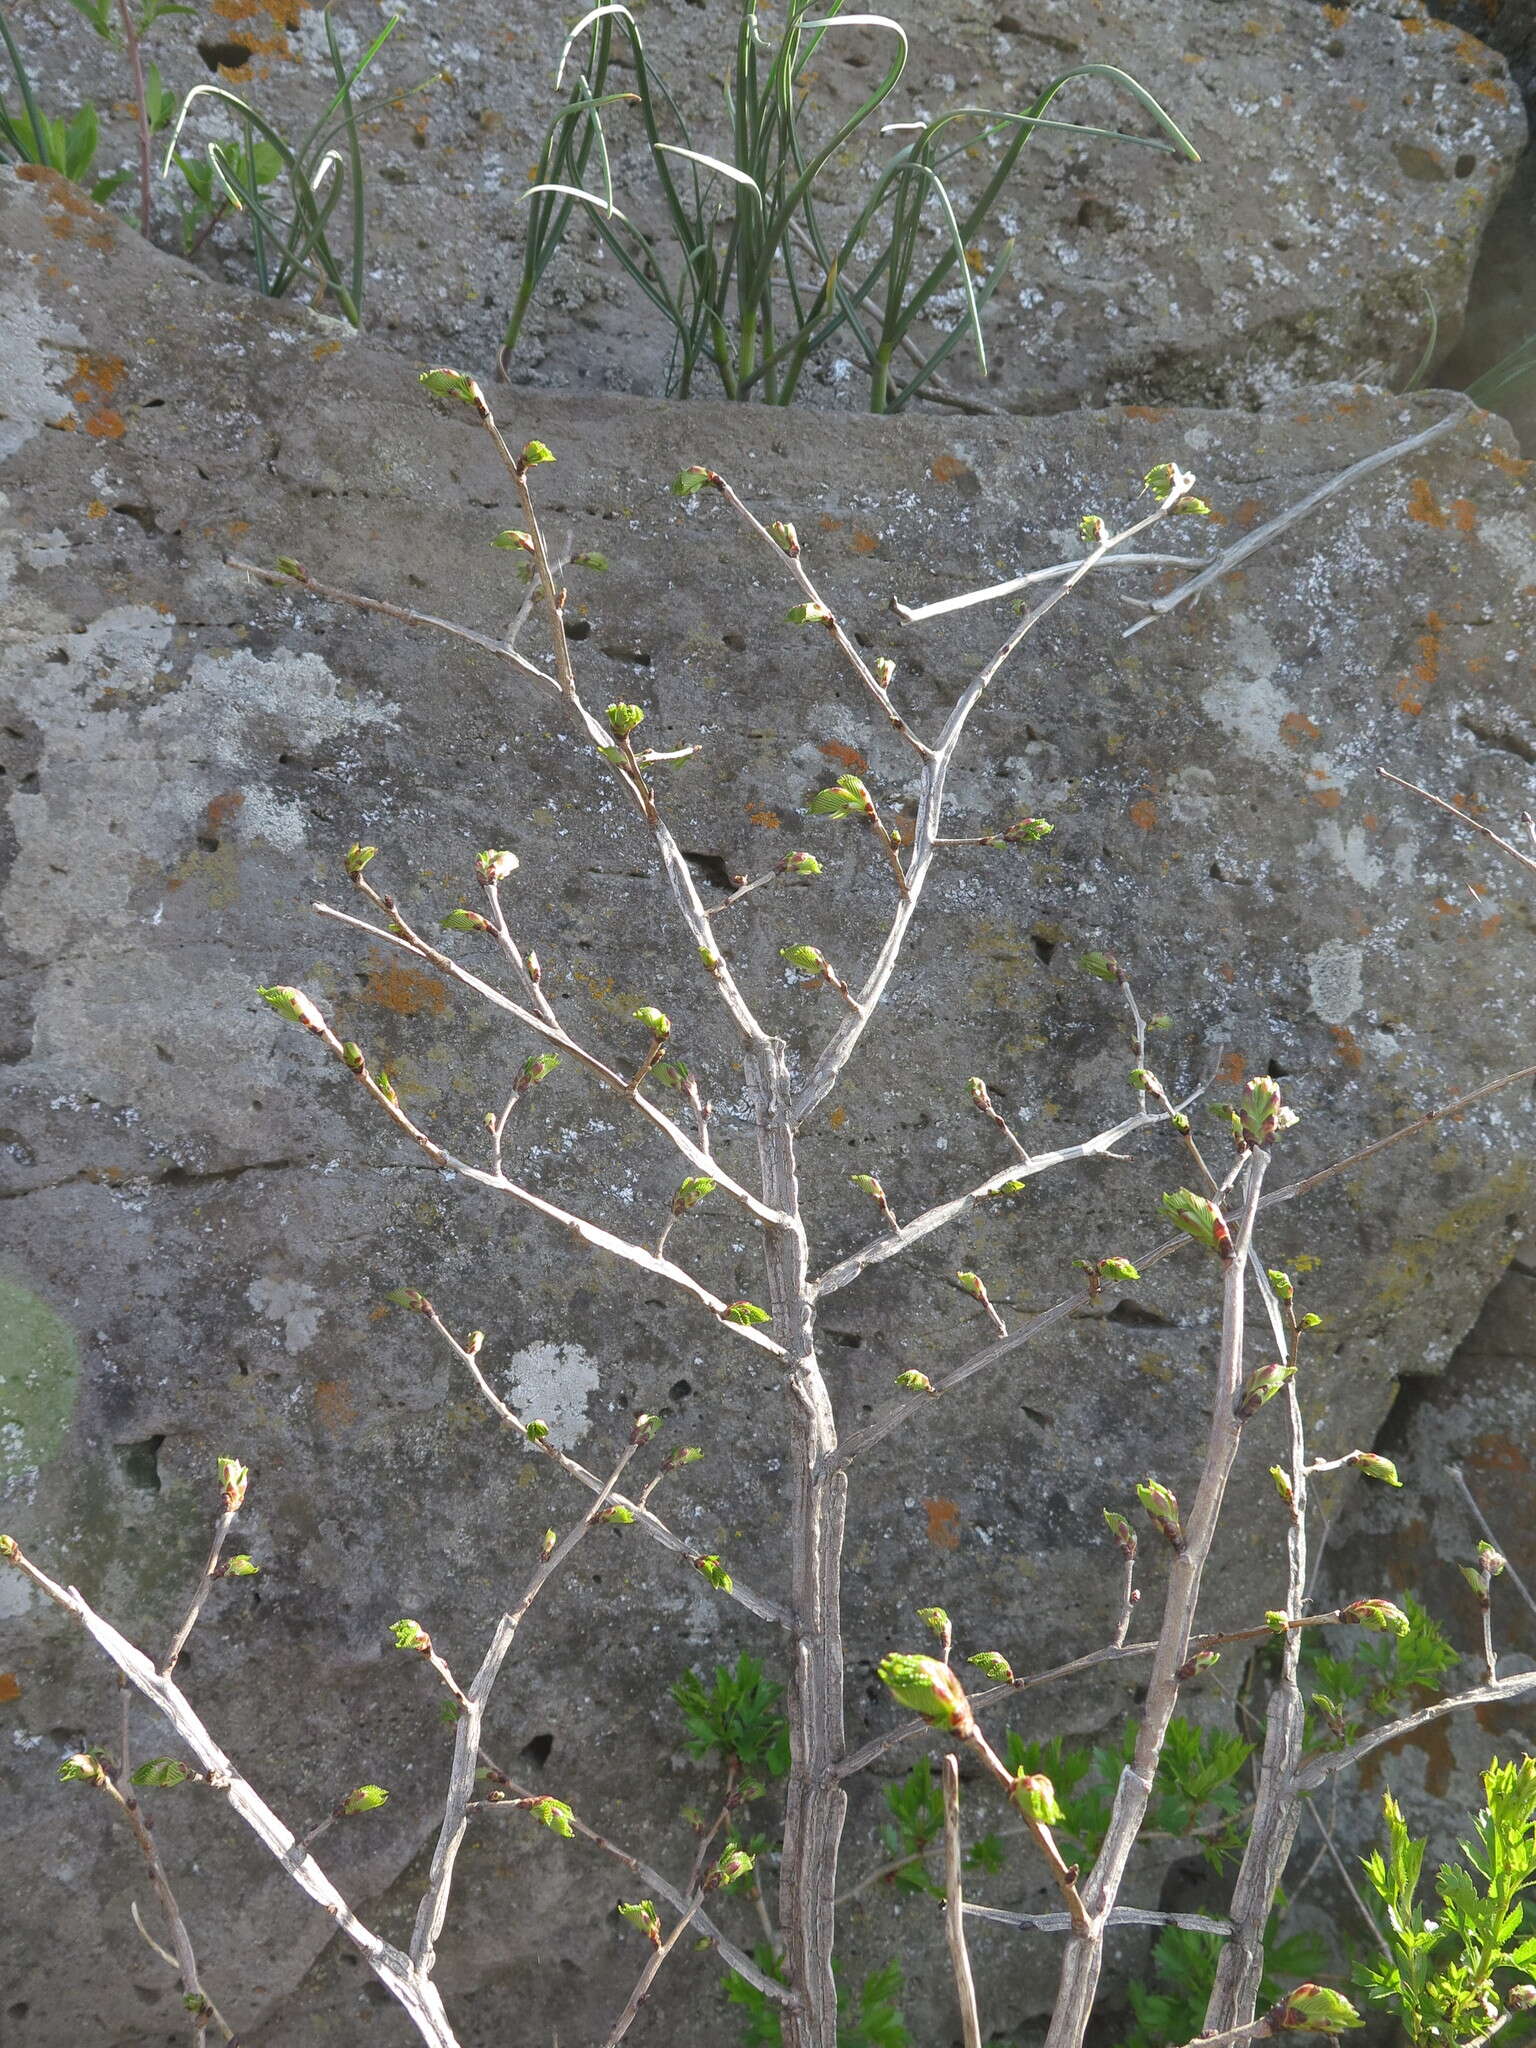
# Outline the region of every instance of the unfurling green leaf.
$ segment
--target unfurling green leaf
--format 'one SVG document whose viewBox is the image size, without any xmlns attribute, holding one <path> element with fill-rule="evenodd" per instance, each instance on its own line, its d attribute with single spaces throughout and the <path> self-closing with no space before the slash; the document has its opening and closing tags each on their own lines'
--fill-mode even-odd
<svg viewBox="0 0 1536 2048">
<path fill-rule="evenodd" d="M 995 1651 L 984 1651 L 968 1656 L 967 1662 L 978 1669 L 987 1677 L 998 1683 L 1012 1684 L 1014 1679 L 1013 1670 L 1007 1659 Z"/>
<path fill-rule="evenodd" d="M 378 850 L 376 847 L 354 843 L 349 849 L 345 857 L 345 871 L 351 877 L 357 877 L 376 856 Z"/>
<path fill-rule="evenodd" d="M 670 488 L 673 493 L 680 497 L 689 497 L 714 480 L 711 471 L 700 466 L 694 465 L 686 468 L 675 478 Z"/>
<path fill-rule="evenodd" d="M 403 1618 L 390 1625 L 388 1632 L 397 1647 L 403 1650 L 414 1651 L 424 1655 L 431 1652 L 432 1640 L 428 1632 L 414 1619 Z"/>
<path fill-rule="evenodd" d="M 727 1305 L 723 1313 L 723 1321 L 749 1327 L 761 1326 L 771 1321 L 770 1313 L 748 1300 L 738 1300 Z"/>
<path fill-rule="evenodd" d="M 574 1834 L 572 1809 L 563 1801 L 550 1797 L 541 1797 L 526 1802 L 526 1809 L 532 1817 L 552 1832 L 564 1838 L 573 1838 Z"/>
<path fill-rule="evenodd" d="M 635 1902 L 620 1902 L 616 1909 L 620 1916 L 643 1933 L 653 1946 L 659 1947 L 661 1939 L 661 1923 L 653 1903 L 648 1898 Z"/>
<path fill-rule="evenodd" d="M 622 739 L 639 727 L 644 721 L 646 714 L 643 708 L 632 703 L 618 702 L 607 705 L 604 712 L 609 726 L 617 738 Z"/>
<path fill-rule="evenodd" d="M 649 1031 L 656 1041 L 665 1041 L 670 1035 L 672 1027 L 669 1018 L 657 1008 L 642 1005 L 631 1013 L 632 1019 Z"/>
<path fill-rule="evenodd" d="M 1376 1632 L 1389 1633 L 1401 1637 L 1407 1635 L 1412 1625 L 1408 1616 L 1401 1608 L 1383 1598 L 1366 1598 L 1349 1603 L 1339 1610 L 1339 1621 L 1354 1624 Z"/>
<path fill-rule="evenodd" d="M 131 1772 L 132 1785 L 143 1787 L 173 1788 L 201 1775 L 196 1769 L 179 1759 L 162 1757 L 147 1760 Z"/>
<path fill-rule="evenodd" d="M 895 1381 L 896 1385 L 906 1391 L 933 1394 L 936 1390 L 931 1380 L 927 1375 L 915 1370 L 907 1370 L 897 1375 Z"/>
<path fill-rule="evenodd" d="M 436 367 L 420 373 L 419 382 L 435 394 L 456 398 L 471 405 L 476 402 L 477 388 L 473 379 L 462 373 L 442 367 Z"/>
<path fill-rule="evenodd" d="M 827 606 L 819 602 L 805 602 L 790 608 L 786 616 L 786 622 L 803 625 L 813 624 L 824 625 L 830 624 L 833 615 Z"/>
<path fill-rule="evenodd" d="M 483 915 L 459 906 L 440 919 L 440 928 L 446 931 L 489 933 L 495 928 Z"/>
<path fill-rule="evenodd" d="M 554 463 L 556 458 L 546 444 L 538 440 L 530 440 L 524 446 L 521 457 L 521 467 L 526 468 Z"/>
<path fill-rule="evenodd" d="M 476 877 L 483 886 L 489 887 L 506 879 L 517 870 L 520 864 L 517 856 L 509 850 L 492 850 L 480 852 L 475 859 Z"/>
<path fill-rule="evenodd" d="M 1011 1795 L 1015 1805 L 1025 1818 L 1040 1825 L 1052 1826 L 1061 1824 L 1065 1817 L 1056 1796 L 1055 1787 L 1050 1777 L 1042 1773 L 1030 1773 L 1020 1770 L 1014 1778 Z"/>
<path fill-rule="evenodd" d="M 338 1816 L 349 1817 L 375 1810 L 387 1802 L 389 1795 L 387 1790 L 377 1785 L 367 1784 L 355 1788 L 345 1796 L 336 1809 Z"/>
<path fill-rule="evenodd" d="M 964 1738 L 974 1729 L 974 1719 L 962 1683 L 947 1665 L 929 1656 L 891 1653 L 881 1661 L 877 1674 L 899 1703 L 929 1722 Z"/>
</svg>

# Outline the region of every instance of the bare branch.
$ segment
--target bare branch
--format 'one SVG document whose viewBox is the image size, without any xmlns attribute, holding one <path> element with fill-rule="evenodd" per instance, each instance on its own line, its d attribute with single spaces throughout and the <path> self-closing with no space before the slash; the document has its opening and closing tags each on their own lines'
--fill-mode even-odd
<svg viewBox="0 0 1536 2048">
<path fill-rule="evenodd" d="M 1402 787 L 1448 813 L 1460 824 L 1485 837 L 1525 868 L 1536 874 L 1536 859 L 1452 802 L 1378 766 L 1377 772 L 1381 777 Z"/>
<path fill-rule="evenodd" d="M 973 1976 L 965 1936 L 959 1796 L 959 1759 L 950 1751 L 942 1760 L 945 1858 L 945 1926 L 962 2025 L 963 2048 L 982 2048 L 982 2037 Z"/>
<path fill-rule="evenodd" d="M 932 618 L 1007 598 L 1038 584 L 1052 582 L 1071 574 L 1080 565 L 1075 560 L 1034 570 L 1001 582 L 919 606 L 908 606 L 893 598 L 890 609 L 906 624 L 922 623 Z M 1172 567 L 1203 568 L 1209 558 L 1160 553 L 1123 552 L 1107 557 L 1102 567 L 1116 570 L 1149 567 Z"/>
<path fill-rule="evenodd" d="M 1126 629 L 1126 638 L 1138 632 L 1158 616 L 1176 609 L 1227 574 L 1334 495 L 1373 471 L 1425 447 L 1474 416 L 1476 409 L 1469 400 L 1423 431 L 1369 455 L 1327 480 L 1295 505 L 1252 530 L 1210 562 L 1199 574 L 1167 595 L 1146 602 L 1147 616 Z"/>
<path fill-rule="evenodd" d="M 144 1654 L 92 1608 L 76 1589 L 57 1586 L 8 1539 L 4 1556 L 52 1601 L 75 1618 L 136 1689 L 160 1711 L 201 1765 L 212 1788 L 219 1792 L 296 1883 L 352 1941 L 431 2048 L 459 2048 L 435 1987 L 413 1968 L 409 1958 L 363 1925 L 325 1873 L 231 1763 L 172 1679 L 161 1675 Z"/>
<path fill-rule="evenodd" d="M 1517 1674 L 1443 1699 L 1372 1731 L 1341 1750 L 1323 1752 L 1307 1760 L 1291 1777 L 1293 1796 L 1315 1791 L 1333 1774 L 1353 1766 L 1374 1751 L 1415 1732 L 1419 1728 L 1458 1710 L 1504 1704 L 1536 1692 L 1536 1671 Z"/>
<path fill-rule="evenodd" d="M 1164 1912 L 1117 1906 L 1105 1916 L 1106 1926 L 1174 1926 L 1187 1931 L 1224 1937 L 1231 1933 L 1230 1922 L 1195 1914 Z M 1025 1914 L 982 1906 L 967 1901 L 964 1908 L 966 1914 L 998 1924 L 1029 1931 L 1064 1933 L 1072 1928 L 1071 1916 L 1064 1912 Z"/>
</svg>

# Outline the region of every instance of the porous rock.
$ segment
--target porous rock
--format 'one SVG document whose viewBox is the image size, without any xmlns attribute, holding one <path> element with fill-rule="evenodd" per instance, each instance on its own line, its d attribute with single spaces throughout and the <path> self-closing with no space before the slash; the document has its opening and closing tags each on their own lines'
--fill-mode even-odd
<svg viewBox="0 0 1536 2048">
<path fill-rule="evenodd" d="M 1254 404 L 1318 378 L 1405 383 L 1433 338 L 1442 353 L 1455 342 L 1477 245 L 1525 141 L 1526 122 L 1503 57 L 1416 0 L 1249 0 L 1103 0 L 1087 11 L 1075 0 L 943 0 L 906 19 L 909 67 L 878 121 L 908 122 L 964 106 L 1016 111 L 1075 66 L 1109 63 L 1137 78 L 1191 135 L 1200 165 L 1106 139 L 1042 130 L 1031 142 L 970 260 L 983 277 L 1013 241 L 1012 267 L 987 312 L 991 379 L 980 385 L 966 345 L 948 359 L 944 378 L 991 403 L 1030 412 L 1112 402 Z M 452 351 L 480 374 L 490 369 L 520 278 L 527 188 L 556 99 L 553 80 L 566 22 L 532 0 L 413 5 L 364 82 L 363 148 L 369 176 L 368 321 L 414 356 Z M 543 388 L 664 391 L 674 339 L 580 219 L 544 279 L 513 373 Z M 317 9 L 221 0 L 217 19 L 195 38 L 171 20 L 149 46 L 171 87 L 212 86 L 244 95 L 296 140 L 334 91 Z M 729 152 L 719 86 L 734 58 L 738 0 L 649 0 L 640 25 L 650 67 L 671 88 L 696 149 Z M 101 170 L 136 160 L 121 57 L 83 33 L 48 32 L 60 0 L 15 9 L 17 33 L 61 109 L 94 97 L 106 121 Z M 826 36 L 811 65 L 805 133 L 823 136 L 872 90 L 896 44 L 888 31 L 858 27 Z M 617 204 L 660 238 L 663 266 L 676 272 L 637 115 L 608 110 Z M 827 168 L 819 192 L 831 232 L 841 230 L 900 140 L 848 144 Z M 1120 87 L 1078 79 L 1051 106 L 1051 118 L 1150 136 L 1154 125 Z M 802 400 L 863 408 L 866 382 L 845 334 L 801 386 Z M 243 225 L 231 215 L 199 259 L 241 282 L 252 276 Z M 191 154 L 232 129 L 228 106 L 204 99 L 181 140 Z M 930 348 L 963 310 L 953 278 L 918 337 Z M 156 187 L 156 233 L 177 245 L 176 174 Z M 983 177 L 989 145 L 948 168 L 958 204 Z M 375 21 L 340 18 L 342 48 L 355 61 Z M 923 233 L 923 264 L 942 252 L 945 229 L 936 205 Z"/>
<path fill-rule="evenodd" d="M 8 1336 L 3 1526 L 151 1648 L 166 1642 L 204 1555 L 218 1454 L 253 1467 L 240 1538 L 263 1576 L 216 1588 L 181 1671 L 193 1700 L 273 1805 L 303 1827 L 364 1780 L 389 1787 L 389 1805 L 326 1836 L 326 1867 L 385 1935 L 407 1931 L 448 1757 L 433 1680 L 385 1631 L 414 1615 L 462 1675 L 576 1490 L 496 1428 L 452 1359 L 387 1296 L 403 1282 L 429 1292 L 454 1328 L 484 1327 L 492 1382 L 600 1466 L 643 1408 L 710 1454 L 659 1496 L 676 1526 L 765 1593 L 783 1593 L 780 1399 L 771 1365 L 703 1315 L 434 1168 L 380 1124 L 342 1071 L 258 1001 L 258 981 L 305 985 L 440 1134 L 467 1148 L 530 1043 L 376 941 L 316 920 L 353 839 L 418 920 L 474 900 L 473 851 L 518 850 L 510 912 L 563 1017 L 617 1062 L 644 1050 L 631 1010 L 659 1002 L 714 1103 L 720 1156 L 750 1172 L 751 1128 L 735 1054 L 634 824 L 559 711 L 494 660 L 379 617 L 260 586 L 225 560 L 293 555 L 324 580 L 503 632 L 526 596 L 492 534 L 517 522 L 511 484 L 468 414 L 422 394 L 396 354 L 198 277 L 45 176 L 0 174 L 6 580 Z M 1074 967 L 1086 947 L 1116 952 L 1147 1011 L 1172 1015 L 1152 1057 L 1171 1087 L 1277 1072 L 1302 1114 L 1275 1179 L 1317 1169 L 1530 1056 L 1532 928 L 1516 878 L 1374 772 L 1386 765 L 1499 822 L 1530 803 L 1532 543 L 1526 475 L 1497 420 L 1470 413 L 1412 462 L 1379 470 L 1254 557 L 1206 602 L 1124 638 L 1131 581 L 1098 580 L 1051 614 L 983 705 L 951 795 L 960 836 L 1041 813 L 1056 831 L 1035 850 L 952 849 L 888 1006 L 801 1147 L 818 1265 L 872 1232 L 850 1171 L 878 1173 L 899 1216 L 996 1170 L 1007 1151 L 967 1103 L 966 1076 L 983 1074 L 1032 1151 L 1078 1140 L 1127 1112 L 1131 1048 L 1116 992 Z M 1007 608 L 905 629 L 886 610 L 1075 553 L 1080 513 L 1128 514 L 1154 461 L 1187 461 L 1217 517 L 1175 544 L 1199 555 L 1463 402 L 1335 387 L 1258 415 L 1123 408 L 1032 422 L 840 421 L 608 398 L 503 397 L 508 436 L 554 447 L 538 493 L 553 541 L 611 564 L 568 575 L 582 689 L 645 705 L 657 744 L 702 746 L 660 786 L 710 899 L 801 845 L 826 862 L 820 883 L 759 891 L 720 924 L 735 968 L 803 1058 L 837 1012 L 783 972 L 778 947 L 811 940 L 847 972 L 870 960 L 893 884 L 869 837 L 804 815 L 816 786 L 856 769 L 898 823 L 911 805 L 909 761 L 817 632 L 785 624 L 793 586 L 709 494 L 679 503 L 666 481 L 694 459 L 727 473 L 762 516 L 797 520 L 813 572 L 871 649 L 895 656 L 899 702 L 928 733 L 1014 616 Z M 1100 1516 L 1148 1472 L 1188 1487 L 1217 1343 L 1215 1273 L 1178 1258 L 886 1441 L 852 1471 L 847 1613 L 852 1737 L 890 1722 L 872 1667 L 933 1601 L 1025 1672 L 1105 1640 L 1119 1596 Z M 1402 1372 L 1443 1368 L 1530 1221 L 1531 1091 L 1518 1088 L 1277 1210 L 1262 1239 L 1326 1321 L 1305 1363 L 1305 1413 L 1322 1452 L 1370 1442 Z M 682 1757 L 669 1683 L 749 1648 L 782 1676 L 786 1645 L 630 1530 L 603 1531 L 535 1610 L 501 1688 L 487 1747 L 617 1840 L 685 1873 L 709 1775 Z M 67 1623 L 5 1576 L 5 1755 L 7 2037 L 32 2048 L 161 2040 L 179 2021 L 165 1972 L 129 1921 L 147 1879 L 105 1803 L 53 1781 L 63 1750 L 116 1737 L 113 1678 Z M 1135 1253 L 1161 1238 L 1156 1196 L 1189 1173 L 1174 1144 L 1139 1138 L 1128 1162 L 1063 1168 L 827 1301 L 820 1334 L 845 1426 L 887 1399 L 897 1370 L 944 1368 L 987 1335 L 953 1273 L 980 1271 L 1011 1322 L 1061 1295 L 1075 1254 Z M 501 1814 L 473 1829 L 442 1972 L 463 2040 L 601 2038 L 640 1961 L 612 1906 L 635 1887 L 594 1852 Z M 406 2040 L 405 2023 L 217 1801 L 186 1787 L 154 1812 L 215 1997 L 252 2044 Z M 618 1231 L 654 1235 L 679 1171 L 613 1102 L 563 1070 L 514 1119 L 517 1170 Z M 1251 1424 L 1206 1609 L 1212 1625 L 1256 1619 L 1282 1588 L 1273 1410 Z M 874 1888 L 846 1911 L 848 1979 L 900 1953 L 915 2038 L 944 2039 L 950 1996 L 932 1904 Z M 678 1248 L 727 1299 L 762 1291 L 752 1234 L 718 1198 L 679 1225 Z M 1024 2027 L 1049 2001 L 1049 1951 L 991 1930 L 974 1943 L 988 2012 Z M 729 2031 L 709 1958 L 682 1958 L 648 2020 L 686 2048 Z M 1131 1681 L 1029 1695 L 1023 1731 L 1117 1732 Z M 885 1860 L 879 1772 L 854 1780 L 844 1868 L 850 1885 Z M 1015 1846 L 981 1898 L 1043 1905 L 1046 1887 Z M 1149 1847 L 1134 1888 L 1154 1904 L 1165 1850 Z M 135 1707 L 134 1754 L 173 1746 Z M 1147 1542 L 1144 1613 L 1155 1614 L 1162 1567 Z"/>
</svg>

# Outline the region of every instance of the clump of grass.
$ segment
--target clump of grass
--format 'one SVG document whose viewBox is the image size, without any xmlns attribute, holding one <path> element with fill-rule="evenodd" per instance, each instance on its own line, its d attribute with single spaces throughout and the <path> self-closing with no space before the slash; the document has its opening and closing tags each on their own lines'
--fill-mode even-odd
<svg viewBox="0 0 1536 2048">
<path fill-rule="evenodd" d="M 871 411 L 895 412 L 923 393 L 953 350 L 967 341 L 986 375 L 982 314 L 1009 269 L 1016 244 L 1009 238 L 989 269 L 980 253 L 1000 197 L 1025 145 L 1039 128 L 1126 142 L 1200 161 L 1194 147 L 1149 92 L 1114 65 L 1090 63 L 1065 71 L 1019 111 L 957 108 L 931 120 L 880 127 L 877 119 L 905 70 L 909 44 L 900 23 L 885 14 L 842 14 L 839 0 L 813 19 L 810 0 L 790 0 L 776 42 L 762 34 L 756 0 L 742 0 L 733 70 L 725 95 L 730 139 L 714 152 L 697 147 L 672 91 L 650 66 L 638 23 L 628 7 L 613 0 L 583 15 L 564 43 L 556 85 L 572 74 L 565 98 L 549 125 L 532 187 L 522 276 L 500 355 L 505 372 L 539 286 L 578 205 L 588 213 L 603 243 L 675 333 L 673 384 L 686 397 L 706 364 L 729 398 L 791 403 L 808 361 L 834 340 L 866 369 Z M 829 34 L 861 31 L 886 41 L 891 54 L 878 84 L 828 133 L 812 142 L 804 115 L 808 66 Z M 654 232 L 616 204 L 607 125 L 621 106 L 636 109 L 648 147 L 663 225 Z M 840 234 L 829 233 L 820 209 L 819 180 L 854 142 L 875 137 L 908 137 L 881 168 L 854 221 Z M 1147 111 L 1159 132 L 1141 135 L 1054 119 L 1047 111 L 1063 88 L 1083 77 L 1108 81 Z M 957 163 L 971 169 L 984 146 L 995 154 L 976 196 L 962 197 L 949 181 Z M 948 296 L 959 296 L 958 316 L 938 336 L 920 339 L 920 323 L 949 313 Z M 621 37 L 633 88 L 611 89 L 616 37 Z M 937 255 L 925 245 L 924 228 L 936 219 L 942 235 Z M 584 63 L 571 63 L 584 39 Z"/>
</svg>

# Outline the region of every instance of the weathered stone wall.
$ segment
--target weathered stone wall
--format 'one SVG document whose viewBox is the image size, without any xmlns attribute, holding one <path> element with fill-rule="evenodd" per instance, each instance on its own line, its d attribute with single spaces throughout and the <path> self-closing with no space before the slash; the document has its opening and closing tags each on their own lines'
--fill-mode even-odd
<svg viewBox="0 0 1536 2048">
<path fill-rule="evenodd" d="M 423 1286 L 456 1326 L 484 1325 L 492 1377 L 598 1462 L 643 1407 L 712 1454 L 670 1490 L 669 1514 L 756 1586 L 782 1587 L 773 1374 L 723 1332 L 410 1157 L 253 993 L 258 980 L 303 982 L 460 1144 L 527 1048 L 445 988 L 311 916 L 356 837 L 423 918 L 467 896 L 475 847 L 518 849 L 517 920 L 572 1025 L 619 1057 L 636 1002 L 660 1001 L 715 1101 L 724 1156 L 751 1159 L 740 1078 L 689 960 L 670 961 L 666 906 L 642 841 L 547 712 L 493 664 L 387 623 L 255 587 L 222 557 L 298 554 L 316 575 L 502 630 L 522 598 L 489 536 L 512 517 L 508 484 L 469 425 L 426 400 L 398 354 L 198 278 L 50 179 L 0 175 L 5 371 L 8 1095 L 5 1526 L 151 1645 L 172 1626 L 203 1552 L 215 1455 L 237 1451 L 256 1472 L 244 1540 L 264 1566 L 255 1588 L 220 1587 L 185 1668 L 191 1694 L 276 1807 L 303 1823 L 363 1778 L 392 1788 L 385 1811 L 327 1838 L 327 1866 L 387 1934 L 407 1924 L 448 1748 L 424 1670 L 384 1651 L 388 1621 L 416 1614 L 461 1665 L 573 1494 L 505 1440 L 389 1289 Z M 1107 580 L 1055 612 L 983 712 L 952 798 L 962 832 L 1041 811 L 1057 829 L 1038 851 L 957 855 L 933 886 L 920 940 L 858 1067 L 805 1136 L 804 1167 L 824 1258 L 866 1235 L 848 1172 L 879 1172 L 900 1214 L 999 1163 L 963 1085 L 982 1072 L 1033 1146 L 1074 1140 L 1124 1112 L 1128 1048 L 1111 992 L 1073 971 L 1083 945 L 1110 945 L 1174 1025 L 1157 1056 L 1170 1081 L 1282 1071 L 1304 1117 L 1281 1174 L 1305 1172 L 1530 1055 L 1532 927 L 1520 884 L 1375 778 L 1382 764 L 1509 820 L 1531 799 L 1533 550 L 1525 469 L 1497 421 L 1474 415 L 1409 466 L 1380 471 L 1255 558 L 1203 605 L 1135 636 Z M 930 728 L 1000 629 L 996 616 L 905 630 L 884 609 L 1070 552 L 1079 512 L 1127 504 L 1153 460 L 1187 461 L 1230 537 L 1455 402 L 1336 387 L 1255 415 L 1122 408 L 1037 421 L 875 421 L 514 393 L 506 424 L 555 446 L 542 497 L 551 528 L 612 561 L 574 585 L 585 688 L 644 701 L 660 742 L 704 743 L 666 797 L 706 879 L 809 844 L 829 865 L 815 892 L 753 897 L 721 931 L 776 1028 L 809 1047 L 830 1009 L 785 979 L 776 947 L 808 937 L 845 962 L 867 959 L 890 896 L 871 849 L 801 815 L 817 783 L 856 764 L 900 817 L 907 770 L 820 640 L 782 626 L 785 590 L 715 506 L 665 494 L 684 461 L 714 462 L 768 515 L 795 517 L 835 601 L 898 666 L 909 713 Z M 1210 1277 L 1183 1260 L 873 1453 L 853 1477 L 849 1646 L 854 1730 L 885 1723 L 871 1668 L 932 1600 L 1024 1670 L 1101 1639 L 1116 1598 L 1099 1515 L 1149 1469 L 1185 1481 L 1216 1334 Z M 1531 1094 L 1522 1090 L 1275 1215 L 1265 1252 L 1304 1260 L 1327 1334 L 1308 1366 L 1305 1406 L 1320 1450 L 1370 1441 L 1403 1373 L 1443 1370 L 1530 1221 Z M 691 1853 L 677 1807 L 707 1787 L 681 1759 L 666 1687 L 686 1663 L 784 1651 L 659 1552 L 609 1531 L 541 1608 L 499 1702 L 491 1750 L 672 1868 Z M 5 1646 L 7 1868 L 30 1873 L 6 1914 L 8 2036 L 35 2048 L 174 2036 L 174 2001 L 127 1913 L 145 1878 L 110 1816 L 52 1781 L 59 1752 L 116 1726 L 111 1677 L 10 1581 Z M 884 1397 L 896 1370 L 959 1358 L 981 1334 L 949 1276 L 976 1266 L 1013 1318 L 1056 1298 L 1078 1251 L 1145 1246 L 1177 1159 L 1144 1141 L 1132 1160 L 1042 1182 L 829 1303 L 823 1334 L 846 1424 Z M 599 2038 L 635 1971 L 614 1869 L 578 1847 L 497 1819 L 474 1835 L 444 1971 L 464 2040 Z M 252 2044 L 405 2039 L 349 1955 L 217 1806 L 185 1794 L 156 1808 L 216 1995 Z M 557 1197 L 629 1230 L 662 1213 L 673 1165 L 565 1072 L 520 1112 L 522 1153 Z M 1280 1533 L 1268 1416 L 1254 1423 L 1209 1618 L 1246 1619 L 1275 1599 Z M 947 2039 L 950 1996 L 930 1909 L 873 1892 L 847 1914 L 849 1974 L 902 1952 L 915 2040 Z M 976 1943 L 989 2013 L 1023 2029 L 1049 1996 L 1040 1952 L 995 1935 Z M 687 2048 L 730 2032 L 706 1962 L 683 1963 L 650 2027 Z M 755 1292 L 753 1244 L 709 1208 L 686 1224 L 690 1255 L 726 1296 Z M 1099 1683 L 1032 1702 L 1026 1732 L 1114 1727 L 1128 1697 Z M 857 1782 L 844 1866 L 851 1882 L 882 1860 L 880 1783 Z M 991 1896 L 1022 1904 L 1041 1888 L 1016 1859 Z M 1155 1898 L 1162 1854 L 1149 1848 L 1137 1888 Z M 1352 1590 L 1391 1592 L 1374 1557 Z M 135 1713 L 138 1754 L 167 1746 Z"/>
</svg>

